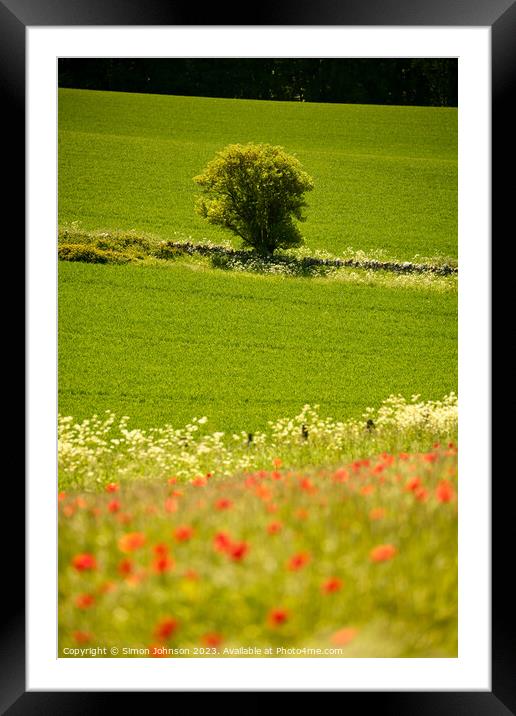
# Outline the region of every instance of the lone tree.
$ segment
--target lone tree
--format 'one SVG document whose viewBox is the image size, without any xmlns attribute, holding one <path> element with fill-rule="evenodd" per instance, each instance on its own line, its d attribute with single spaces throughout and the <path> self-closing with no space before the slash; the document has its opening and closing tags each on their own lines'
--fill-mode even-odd
<svg viewBox="0 0 516 716">
<path fill-rule="evenodd" d="M 284 151 L 282 147 L 265 144 L 250 144 L 233 144 L 220 151 L 199 176 L 194 177 L 194 181 L 202 188 L 203 194 L 196 202 L 196 211 L 211 223 L 225 227 L 242 238 L 244 247 L 253 247 L 260 255 L 271 256 L 276 249 L 299 246 L 304 241 L 293 219 L 304 221 L 301 210 L 307 205 L 302 194 L 313 189 L 313 180 L 302 168 L 298 160 Z"/>
</svg>

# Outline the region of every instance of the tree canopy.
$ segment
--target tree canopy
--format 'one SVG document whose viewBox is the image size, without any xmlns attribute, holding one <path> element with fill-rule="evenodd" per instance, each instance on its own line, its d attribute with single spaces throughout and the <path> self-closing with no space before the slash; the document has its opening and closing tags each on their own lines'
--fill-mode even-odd
<svg viewBox="0 0 516 716">
<path fill-rule="evenodd" d="M 302 242 L 302 236 L 292 218 L 303 221 L 302 208 L 306 206 L 304 193 L 313 189 L 313 181 L 295 157 L 286 153 L 282 147 L 265 144 L 231 144 L 219 153 L 194 180 L 203 192 L 196 205 L 197 212 L 211 223 L 222 226 L 241 238 L 244 246 L 251 247 L 262 255 L 271 255 L 276 249 L 299 246 Z"/>
</svg>

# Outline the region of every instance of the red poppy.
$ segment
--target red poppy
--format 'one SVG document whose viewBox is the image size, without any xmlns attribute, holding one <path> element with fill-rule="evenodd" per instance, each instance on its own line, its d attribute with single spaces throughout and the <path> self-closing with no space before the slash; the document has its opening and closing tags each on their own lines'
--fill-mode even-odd
<svg viewBox="0 0 516 716">
<path fill-rule="evenodd" d="M 175 539 L 179 542 L 183 542 L 188 541 L 193 537 L 194 531 L 192 527 L 188 525 L 182 525 L 177 527 L 174 531 L 174 535 Z"/>
<path fill-rule="evenodd" d="M 78 608 L 82 609 L 86 609 L 94 605 L 95 601 L 95 597 L 93 595 L 85 593 L 87 594 L 81 594 L 77 596 L 75 600 L 75 604 Z"/>
<path fill-rule="evenodd" d="M 168 484 L 176 484 L 177 482 L 177 477 L 173 476 L 173 477 L 168 478 L 167 483 Z"/>
<path fill-rule="evenodd" d="M 272 460 L 274 467 L 279 468 L 283 465 L 281 458 L 277 457 Z"/>
<path fill-rule="evenodd" d="M 372 549 L 370 553 L 370 560 L 377 563 L 382 562 L 387 561 L 393 558 L 397 552 L 396 547 L 391 544 L 381 544 Z"/>
<path fill-rule="evenodd" d="M 194 570 L 193 569 L 189 569 L 184 572 L 183 577 L 183 578 L 188 580 L 191 581 L 196 581 L 200 578 L 199 577 L 198 573 Z"/>
<path fill-rule="evenodd" d="M 261 499 L 265 501 L 270 500 L 272 496 L 272 493 L 270 489 L 265 485 L 258 485 L 255 489 L 255 494 Z"/>
<path fill-rule="evenodd" d="M 170 638 L 174 634 L 177 629 L 179 625 L 178 620 L 172 617 L 163 617 L 157 624 L 154 630 L 154 634 L 157 638 L 166 639 Z"/>
<path fill-rule="evenodd" d="M 436 497 L 439 502 L 443 503 L 447 503 L 453 500 L 455 496 L 455 492 L 453 487 L 451 483 L 447 480 L 441 480 L 438 485 L 436 489 Z"/>
<path fill-rule="evenodd" d="M 119 511 L 121 506 L 121 504 L 118 500 L 114 499 L 114 500 L 110 501 L 107 506 L 108 511 L 114 513 Z"/>
<path fill-rule="evenodd" d="M 343 586 L 343 582 L 340 578 L 336 577 L 332 577 L 324 581 L 321 587 L 322 592 L 327 594 L 334 593 L 341 590 Z"/>
<path fill-rule="evenodd" d="M 65 492 L 59 492 L 58 495 L 58 502 L 61 502 L 65 500 L 67 496 Z"/>
<path fill-rule="evenodd" d="M 369 484 L 364 486 L 360 489 L 360 494 L 364 496 L 367 496 L 374 493 L 375 489 L 374 485 Z"/>
<path fill-rule="evenodd" d="M 118 492 L 119 490 L 119 485 L 116 483 L 110 483 L 106 485 L 105 490 L 106 492 L 111 493 Z"/>
<path fill-rule="evenodd" d="M 233 501 L 227 498 L 220 498 L 222 499 L 218 499 L 215 503 L 215 508 L 220 511 L 224 510 L 231 509 L 233 505 Z"/>
<path fill-rule="evenodd" d="M 233 560 L 238 561 L 242 560 L 247 554 L 249 550 L 249 546 L 246 542 L 242 542 L 232 543 L 229 547 L 228 553 Z"/>
<path fill-rule="evenodd" d="M 92 554 L 86 553 L 82 554 L 78 554 L 73 557 L 72 562 L 73 566 L 76 570 L 81 572 L 96 569 L 97 565 L 95 557 Z"/>
<path fill-rule="evenodd" d="M 420 478 L 416 476 L 414 476 L 407 481 L 405 485 L 405 490 L 408 491 L 415 491 L 419 488 L 421 487 L 422 483 Z"/>
<path fill-rule="evenodd" d="M 146 540 L 145 534 L 141 532 L 134 532 L 130 533 L 123 534 L 119 539 L 118 544 L 120 551 L 128 553 L 140 548 L 145 544 Z"/>
<path fill-rule="evenodd" d="M 204 634 L 201 638 L 201 641 L 205 646 L 210 647 L 216 647 L 220 646 L 223 641 L 223 637 L 219 633 L 212 632 Z"/>
<path fill-rule="evenodd" d="M 297 571 L 304 567 L 310 560 L 310 555 L 306 552 L 302 552 L 294 555 L 288 560 L 287 564 L 287 568 L 291 571 Z"/>
<path fill-rule="evenodd" d="M 376 521 L 384 518 L 386 513 L 386 512 L 385 508 L 379 507 L 375 508 L 373 508 L 369 513 L 369 517 L 371 521 Z"/>
<path fill-rule="evenodd" d="M 165 501 L 165 510 L 168 512 L 172 513 L 177 511 L 178 509 L 178 504 L 177 500 L 172 497 L 168 497 Z"/>
<path fill-rule="evenodd" d="M 330 638 L 331 643 L 337 646 L 344 646 L 351 642 L 356 636 L 358 632 L 358 630 L 354 628 L 348 627 L 339 630 L 333 634 Z"/>
<path fill-rule="evenodd" d="M 227 552 L 230 547 L 232 543 L 231 537 L 228 533 L 224 532 L 218 532 L 214 537 L 213 544 L 216 551 L 223 552 Z"/>
<path fill-rule="evenodd" d="M 74 631 L 72 635 L 74 640 L 79 644 L 84 644 L 90 642 L 92 639 L 92 635 L 88 632 L 77 630 L 75 631 Z"/>
<path fill-rule="evenodd" d="M 271 522 L 267 527 L 267 531 L 270 535 L 274 535 L 279 533 L 282 529 L 282 523 L 280 522 Z"/>
<path fill-rule="evenodd" d="M 153 547 L 153 551 L 155 555 L 162 556 L 168 554 L 169 550 L 169 548 L 167 544 L 163 543 L 158 543 Z"/>
<path fill-rule="evenodd" d="M 347 482 L 349 479 L 349 473 L 346 469 L 342 468 L 340 468 L 333 473 L 332 479 L 334 482 L 341 483 Z"/>
<path fill-rule="evenodd" d="M 312 482 L 309 478 L 303 478 L 299 480 L 300 488 L 304 491 L 308 492 L 310 494 L 316 493 L 318 489 Z"/>
<path fill-rule="evenodd" d="M 194 486 L 198 486 L 196 487 L 205 486 L 207 483 L 207 478 L 205 477 L 199 476 L 190 481 L 190 483 Z"/>
<path fill-rule="evenodd" d="M 155 573 L 159 574 L 163 574 L 169 571 L 174 568 L 175 564 L 174 560 L 170 556 L 163 554 L 155 557 L 152 564 L 152 568 Z"/>
<path fill-rule="evenodd" d="M 421 502 L 425 502 L 427 500 L 428 496 L 428 492 L 425 488 L 421 486 L 414 490 L 414 496 L 417 500 Z"/>
<path fill-rule="evenodd" d="M 118 571 L 121 575 L 126 576 L 132 574 L 134 570 L 134 564 L 131 559 L 125 558 L 120 561 L 118 565 Z"/>
<path fill-rule="evenodd" d="M 289 618 L 289 613 L 287 609 L 281 608 L 274 608 L 269 611 L 267 618 L 268 623 L 272 628 L 277 627 L 282 625 L 287 622 Z"/>
</svg>

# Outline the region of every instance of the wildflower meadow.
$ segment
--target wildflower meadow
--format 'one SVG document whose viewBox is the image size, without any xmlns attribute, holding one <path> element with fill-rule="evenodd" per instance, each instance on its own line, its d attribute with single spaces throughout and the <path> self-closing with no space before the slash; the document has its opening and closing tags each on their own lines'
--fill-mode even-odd
<svg viewBox="0 0 516 716">
<path fill-rule="evenodd" d="M 245 435 L 197 435 L 204 422 L 202 417 L 183 430 L 128 431 L 125 418 L 117 425 L 113 414 L 74 426 L 67 418 L 60 421 L 60 453 L 61 487 L 58 497 L 60 548 L 59 650 L 62 656 L 178 657 L 273 656 L 349 657 L 354 656 L 455 656 L 457 647 L 457 412 L 455 395 L 431 404 L 418 402 L 416 396 L 410 402 L 394 397 L 360 421 L 341 423 L 322 419 L 307 405 L 296 418 L 281 420 L 249 443 Z M 403 441 L 414 448 L 409 452 L 398 449 Z M 422 450 L 432 437 L 441 439 Z"/>
</svg>

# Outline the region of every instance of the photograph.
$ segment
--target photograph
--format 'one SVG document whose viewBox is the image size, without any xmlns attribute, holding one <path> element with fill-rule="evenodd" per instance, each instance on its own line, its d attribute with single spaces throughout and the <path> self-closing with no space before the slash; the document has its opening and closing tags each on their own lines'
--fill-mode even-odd
<svg viewBox="0 0 516 716">
<path fill-rule="evenodd" d="M 458 469 L 458 288 L 461 269 L 458 246 L 458 57 L 59 57 L 57 64 L 57 216 L 58 658 L 450 659 L 458 657 Z"/>
<path fill-rule="evenodd" d="M 514 58 L 515 0 L 447 1 L 446 6 L 422 0 L 292 7 L 280 3 L 251 19 L 160 1 L 0 0 L 0 87 L 4 136 L 19 151 L 6 170 L 5 197 L 7 236 L 25 235 L 25 480 L 7 478 L 6 503 L 14 518 L 7 534 L 0 684 L 0 713 L 14 716 L 97 713 L 127 691 L 134 701 L 183 692 L 338 692 L 347 708 L 380 710 L 388 716 L 455 714 L 506 716 L 515 711 L 514 613 L 509 586 L 514 486 L 496 466 L 502 437 L 492 424 L 493 376 L 492 338 L 495 295 L 496 250 L 510 235 Z"/>
</svg>

